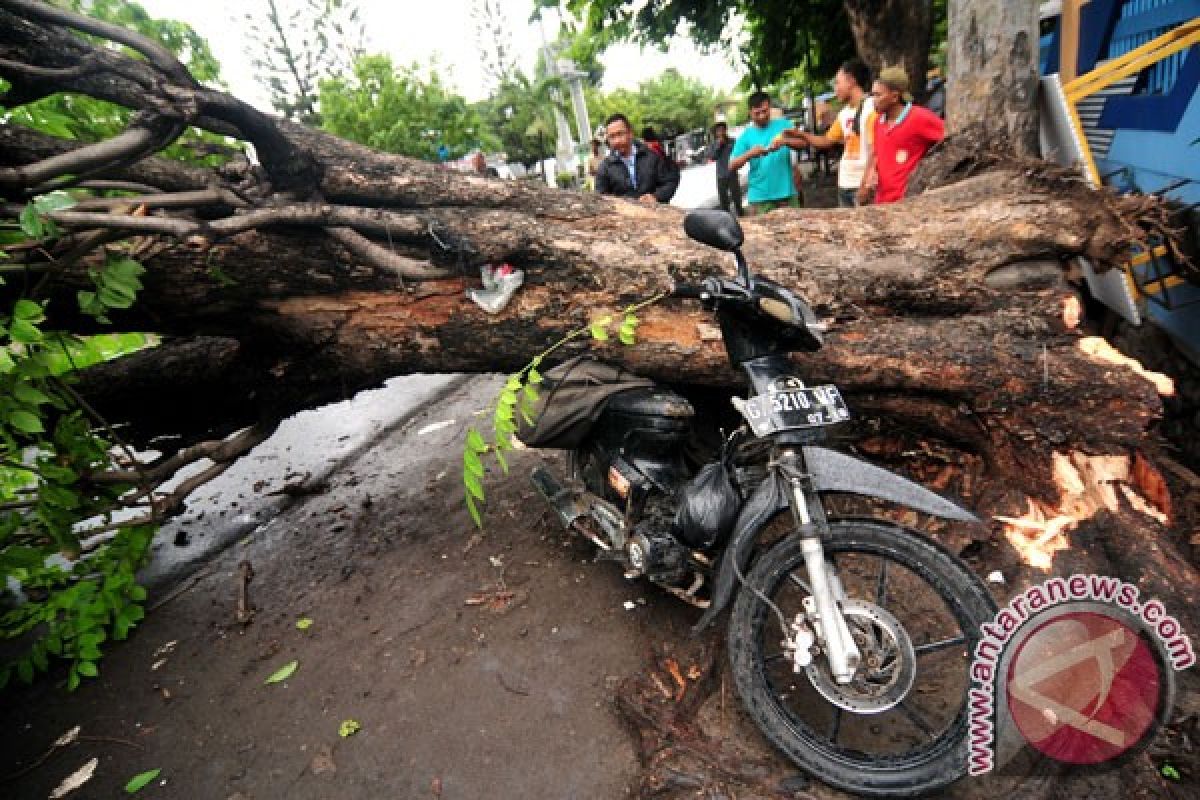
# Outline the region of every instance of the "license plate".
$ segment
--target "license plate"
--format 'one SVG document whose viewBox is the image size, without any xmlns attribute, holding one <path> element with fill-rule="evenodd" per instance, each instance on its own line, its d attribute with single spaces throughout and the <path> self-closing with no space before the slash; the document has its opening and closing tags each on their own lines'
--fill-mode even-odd
<svg viewBox="0 0 1200 800">
<path fill-rule="evenodd" d="M 849 419 L 850 413 L 836 386 L 830 385 L 806 387 L 798 379 L 784 378 L 773 382 L 768 393 L 752 397 L 746 401 L 744 415 L 756 436 L 761 437 L 782 431 L 820 427 L 834 425 Z"/>
</svg>

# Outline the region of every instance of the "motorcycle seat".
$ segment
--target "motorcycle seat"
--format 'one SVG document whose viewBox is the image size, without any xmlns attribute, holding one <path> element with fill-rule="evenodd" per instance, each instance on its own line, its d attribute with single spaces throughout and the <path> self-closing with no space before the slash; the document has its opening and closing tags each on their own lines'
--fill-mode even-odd
<svg viewBox="0 0 1200 800">
<path fill-rule="evenodd" d="M 618 393 L 610 398 L 606 410 L 612 413 L 634 417 L 649 417 L 685 421 L 690 420 L 695 412 L 690 402 L 679 394 L 661 387 L 632 389 Z"/>
</svg>

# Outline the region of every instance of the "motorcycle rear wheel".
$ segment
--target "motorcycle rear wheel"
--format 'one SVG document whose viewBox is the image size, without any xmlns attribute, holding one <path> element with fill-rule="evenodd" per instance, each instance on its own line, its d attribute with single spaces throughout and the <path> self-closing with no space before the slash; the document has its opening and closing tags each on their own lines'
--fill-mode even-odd
<svg viewBox="0 0 1200 800">
<path fill-rule="evenodd" d="M 781 644 L 782 632 L 775 613 L 751 588 L 771 599 L 790 621 L 798 613 L 807 590 L 803 556 L 797 536 L 784 539 L 758 558 L 738 596 L 729 623 L 728 640 L 734 678 L 746 710 L 764 734 L 797 765 L 831 786 L 866 796 L 890 797 L 918 795 L 939 789 L 966 775 L 969 667 L 981 625 L 993 616 L 996 607 L 986 587 L 961 559 L 915 532 L 880 520 L 831 520 L 831 537 L 824 542 L 826 557 L 835 565 L 849 599 L 859 601 L 859 608 L 883 608 L 877 617 L 900 622 L 909 647 L 887 648 L 887 625 L 873 625 L 867 616 L 856 620 L 867 640 L 879 643 L 879 668 L 861 681 L 862 688 L 844 687 L 843 708 L 827 699 L 834 682 L 822 670 L 821 656 L 807 674 L 796 674 Z M 888 669 L 900 670 L 909 659 L 908 670 L 888 687 Z M 854 691 L 861 691 L 862 703 L 853 703 Z M 902 694 L 895 706 L 880 711 Z M 853 710 L 874 707 L 872 714 Z"/>
</svg>

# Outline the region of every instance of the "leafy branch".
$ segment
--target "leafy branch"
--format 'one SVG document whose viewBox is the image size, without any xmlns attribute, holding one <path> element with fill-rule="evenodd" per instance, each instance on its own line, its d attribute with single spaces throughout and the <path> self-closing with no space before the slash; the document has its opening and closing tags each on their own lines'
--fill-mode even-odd
<svg viewBox="0 0 1200 800">
<path fill-rule="evenodd" d="M 609 342 L 614 332 L 618 341 L 625 346 L 636 345 L 639 321 L 636 313 L 668 296 L 665 292 L 626 307 L 616 316 L 604 315 L 568 333 L 534 357 L 518 371 L 508 376 L 495 401 L 492 416 L 493 437 L 490 442 L 473 426 L 469 427 L 464 444 L 462 473 L 466 506 L 475 526 L 483 528 L 481 506 L 487 504 L 483 483 L 485 474 L 484 457 L 490 452 L 503 473 L 508 474 L 508 463 L 504 453 L 513 449 L 513 437 L 517 430 L 517 414 L 529 426 L 535 425 L 536 405 L 540 398 L 539 386 L 545 381 L 539 369 L 547 358 L 569 343 L 586 337 L 590 341 Z"/>
<path fill-rule="evenodd" d="M 52 658 L 68 661 L 67 689 L 75 689 L 85 677 L 96 677 L 103 641 L 124 638 L 144 615 L 145 589 L 136 583 L 135 572 L 145 561 L 157 526 L 113 519 L 114 512 L 129 504 L 132 486 L 129 482 L 97 483 L 90 478 L 113 467 L 114 434 L 108 426 L 94 427 L 86 405 L 70 385 L 79 363 L 90 364 L 115 352 L 141 347 L 145 337 L 105 337 L 105 342 L 90 342 L 49 327 L 43 302 L 29 295 L 18 297 L 6 314 L 0 311 L 0 577 L 16 599 L 0 608 L 0 638 L 21 642 L 16 658 L 0 665 L 0 689 L 14 676 L 28 684 L 38 672 L 48 671 Z M 89 273 L 95 290 L 78 292 L 80 311 L 104 323 L 110 310 L 130 308 L 141 288 L 142 266 L 132 259 L 107 255 L 102 266 Z M 45 247 L 62 234 L 47 215 L 75 204 L 74 197 L 64 191 L 35 198 L 19 215 L 17 231 L 7 231 L 3 246 Z M 101 520 L 114 534 L 97 537 L 97 528 L 81 529 L 80 520 Z"/>
</svg>

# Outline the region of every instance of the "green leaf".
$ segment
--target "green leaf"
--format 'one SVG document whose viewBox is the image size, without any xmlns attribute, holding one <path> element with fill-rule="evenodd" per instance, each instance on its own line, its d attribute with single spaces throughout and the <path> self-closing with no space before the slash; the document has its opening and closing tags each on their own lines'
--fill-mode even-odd
<svg viewBox="0 0 1200 800">
<path fill-rule="evenodd" d="M 517 399 L 516 390 L 505 389 L 505 390 L 501 392 L 498 403 L 500 408 L 511 407 L 515 406 Z"/>
<path fill-rule="evenodd" d="M 1172 765 L 1165 762 L 1161 768 L 1161 773 L 1165 778 L 1176 781 L 1180 780 L 1181 776 L 1178 770 Z"/>
<path fill-rule="evenodd" d="M 544 378 L 535 367 L 531 367 L 527 374 L 527 380 L 530 385 L 538 385 L 544 382 Z"/>
<path fill-rule="evenodd" d="M 346 719 L 339 724 L 338 735 L 342 738 L 346 738 L 355 734 L 361 729 L 360 723 L 353 719 Z"/>
<path fill-rule="evenodd" d="M 18 400 L 25 404 L 35 406 L 50 402 L 50 398 L 42 392 L 28 383 L 24 382 L 20 382 L 13 386 L 13 396 Z"/>
<path fill-rule="evenodd" d="M 28 684 L 32 683 L 34 671 L 32 662 L 28 658 L 24 658 L 17 662 L 17 673 L 18 677 L 23 683 Z"/>
<path fill-rule="evenodd" d="M 162 769 L 155 769 L 140 773 L 131 778 L 125 787 L 126 793 L 131 794 L 138 792 L 147 785 L 159 777 Z"/>
<path fill-rule="evenodd" d="M 297 629 L 303 631 L 309 629 L 313 623 L 313 619 L 304 617 L 297 620 L 295 624 Z"/>
<path fill-rule="evenodd" d="M 41 331 L 27 320 L 14 319 L 10 325 L 9 330 L 10 335 L 13 341 L 24 344 L 34 344 L 40 342 L 43 337 Z"/>
<path fill-rule="evenodd" d="M 8 423 L 14 428 L 22 433 L 31 434 L 44 432 L 44 428 L 40 419 L 30 412 L 23 410 L 14 410 L 8 416 Z"/>
<path fill-rule="evenodd" d="M 494 454 L 498 464 L 501 468 L 502 472 L 507 475 L 509 471 L 509 467 L 506 459 L 503 454 L 503 450 L 511 447 L 511 444 L 506 447 L 502 447 L 498 446 L 495 451 Z"/>
<path fill-rule="evenodd" d="M 38 304 L 27 299 L 21 299 L 16 302 L 13 311 L 14 318 L 31 322 L 38 322 L 45 318 L 42 307 Z"/>
<path fill-rule="evenodd" d="M 484 474 L 484 468 L 478 454 L 472 450 L 465 450 L 463 455 L 464 467 L 464 475 L 473 475 L 478 478 L 482 478 Z"/>
<path fill-rule="evenodd" d="M 100 287 L 98 293 L 98 298 L 106 307 L 118 309 L 127 309 L 133 305 L 135 298 L 132 292 L 123 287 L 115 287 L 107 284 Z"/>
<path fill-rule="evenodd" d="M 67 192 L 59 190 L 38 197 L 34 200 L 33 205 L 38 211 L 44 214 L 73 207 L 77 201 Z"/>
<path fill-rule="evenodd" d="M 85 660 L 78 663 L 75 670 L 81 675 L 88 677 L 96 677 L 98 674 L 98 670 L 94 662 Z"/>
<path fill-rule="evenodd" d="M 293 660 L 280 668 L 270 675 L 264 682 L 265 685 L 279 683 L 284 681 L 294 674 L 298 667 L 298 660 Z"/>
<path fill-rule="evenodd" d="M 25 206 L 20 215 L 19 220 L 21 230 L 32 239 L 42 239 L 45 233 L 45 228 L 43 219 L 34 205 L 31 203 Z"/>
<path fill-rule="evenodd" d="M 524 394 L 526 399 L 531 403 L 536 403 L 541 395 L 534 384 L 529 384 L 524 387 Z"/>
<path fill-rule="evenodd" d="M 7 349 L 8 348 L 0 347 L 0 374 L 6 374 L 12 371 L 16 365 Z"/>
<path fill-rule="evenodd" d="M 619 340 L 623 345 L 630 346 L 635 345 L 637 340 L 635 335 L 632 331 L 625 328 L 621 328 L 618 335 Z"/>
<path fill-rule="evenodd" d="M 466 443 L 469 450 L 477 453 L 481 453 L 487 451 L 487 446 L 486 442 L 480 433 L 473 428 L 468 430 Z"/>
<path fill-rule="evenodd" d="M 521 386 L 521 380 L 519 375 L 514 374 L 509 376 L 504 387 L 507 392 L 514 392 L 520 390 Z"/>
<path fill-rule="evenodd" d="M 68 691 L 73 691 L 77 689 L 81 682 L 78 672 L 73 669 L 68 673 L 67 686 Z"/>
<path fill-rule="evenodd" d="M 465 495 L 466 504 L 470 515 L 475 525 L 482 530 L 483 527 L 482 520 L 480 512 L 476 505 L 474 498 L 473 498 L 468 491 Z"/>
<path fill-rule="evenodd" d="M 610 340 L 609 334 L 605 325 L 602 325 L 598 323 L 594 323 L 589 326 L 591 336 L 594 340 L 602 342 Z"/>
<path fill-rule="evenodd" d="M 464 472 L 464 485 L 468 494 L 476 498 L 482 502 L 485 498 L 482 486 L 478 477 L 469 472 Z"/>
</svg>

